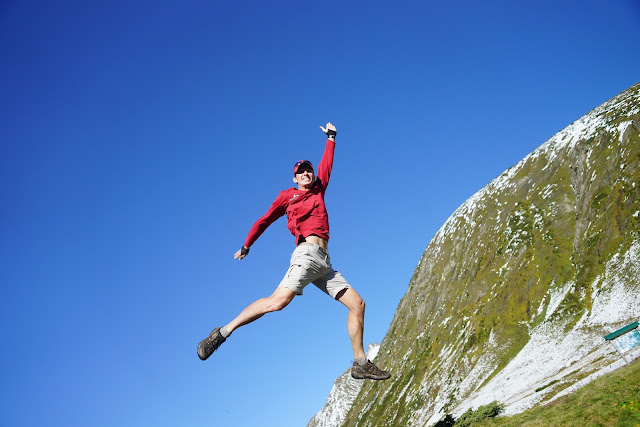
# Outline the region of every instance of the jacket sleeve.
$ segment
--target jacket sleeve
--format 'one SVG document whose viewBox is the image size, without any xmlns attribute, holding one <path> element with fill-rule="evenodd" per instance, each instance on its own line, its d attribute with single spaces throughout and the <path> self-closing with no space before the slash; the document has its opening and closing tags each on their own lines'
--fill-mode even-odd
<svg viewBox="0 0 640 427">
<path fill-rule="evenodd" d="M 244 246 L 249 248 L 272 223 L 284 215 L 286 211 L 286 199 L 282 191 L 272 204 L 266 214 L 256 221 L 252 227 L 245 241 Z"/>
<path fill-rule="evenodd" d="M 334 154 L 335 146 L 335 141 L 328 139 L 327 140 L 323 156 L 318 167 L 318 172 L 317 176 L 323 184 L 325 190 L 327 188 L 332 170 Z"/>
</svg>

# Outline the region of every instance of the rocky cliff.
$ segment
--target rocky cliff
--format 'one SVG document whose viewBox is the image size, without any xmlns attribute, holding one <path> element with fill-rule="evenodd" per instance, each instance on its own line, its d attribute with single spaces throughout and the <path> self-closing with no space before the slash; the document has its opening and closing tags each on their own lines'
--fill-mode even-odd
<svg viewBox="0 0 640 427">
<path fill-rule="evenodd" d="M 514 413 L 554 398 L 610 368 L 619 358 L 602 336 L 640 317 L 640 83 L 603 104 L 552 137 L 532 153 L 475 194 L 454 212 L 428 244 L 379 350 L 378 363 L 393 371 L 392 379 L 382 382 L 366 382 L 345 418 L 343 426 L 420 426 L 432 424 L 448 413 L 458 414 L 467 409 L 497 400 L 507 405 L 507 413 Z"/>
<path fill-rule="evenodd" d="M 351 378 L 351 366 L 345 372 L 336 379 L 323 408 L 310 420 L 307 427 L 331 427 L 341 425 L 355 399 L 359 393 L 364 384 L 364 380 L 359 380 Z M 366 353 L 367 359 L 374 361 L 378 353 L 380 343 L 373 343 L 368 346 Z"/>
</svg>

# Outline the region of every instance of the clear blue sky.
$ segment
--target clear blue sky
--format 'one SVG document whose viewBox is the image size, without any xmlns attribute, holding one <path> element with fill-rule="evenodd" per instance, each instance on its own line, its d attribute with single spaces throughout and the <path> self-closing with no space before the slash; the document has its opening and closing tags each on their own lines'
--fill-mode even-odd
<svg viewBox="0 0 640 427">
<path fill-rule="evenodd" d="M 448 216 L 471 195 L 574 120 L 640 80 L 640 4 L 636 1 L 437 2 L 133 1 L 5 1 L 0 3 L 1 278 L 0 426 L 302 426 L 321 408 L 335 378 L 349 366 L 352 356 L 346 330 L 346 309 L 312 287 L 285 309 L 239 330 L 205 363 L 196 357 L 196 344 L 214 327 L 228 323 L 247 303 L 271 293 L 286 270 L 294 242 L 282 219 L 271 226 L 241 263 L 232 259 L 254 221 L 263 214 L 280 190 L 291 186 L 291 164 L 304 157 L 318 163 L 326 140 L 318 127 L 331 120 L 339 130 L 332 181 L 326 199 L 331 220 L 330 250 L 334 264 L 367 300 L 365 344 L 382 340 L 426 245 Z"/>
</svg>

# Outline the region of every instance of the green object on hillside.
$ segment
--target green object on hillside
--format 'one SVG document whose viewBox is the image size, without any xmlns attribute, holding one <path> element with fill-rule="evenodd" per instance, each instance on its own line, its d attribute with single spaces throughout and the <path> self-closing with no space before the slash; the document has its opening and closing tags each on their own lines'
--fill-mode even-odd
<svg viewBox="0 0 640 427">
<path fill-rule="evenodd" d="M 607 335 L 604 336 L 605 340 L 609 341 L 614 339 L 632 330 L 637 328 L 640 322 L 636 321 Z"/>
</svg>

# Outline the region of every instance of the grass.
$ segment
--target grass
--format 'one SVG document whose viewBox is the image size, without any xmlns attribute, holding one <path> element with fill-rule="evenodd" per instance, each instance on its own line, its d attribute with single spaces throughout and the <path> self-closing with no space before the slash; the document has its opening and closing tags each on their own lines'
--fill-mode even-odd
<svg viewBox="0 0 640 427">
<path fill-rule="evenodd" d="M 637 360 L 631 364 L 601 377 L 572 394 L 563 397 L 546 405 L 530 409 L 520 414 L 487 419 L 472 425 L 477 426 L 524 426 L 528 427 L 579 426 L 605 426 L 640 427 L 640 362 Z"/>
</svg>

